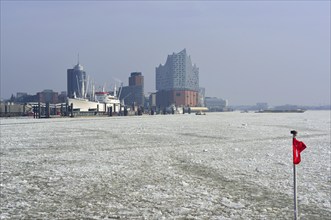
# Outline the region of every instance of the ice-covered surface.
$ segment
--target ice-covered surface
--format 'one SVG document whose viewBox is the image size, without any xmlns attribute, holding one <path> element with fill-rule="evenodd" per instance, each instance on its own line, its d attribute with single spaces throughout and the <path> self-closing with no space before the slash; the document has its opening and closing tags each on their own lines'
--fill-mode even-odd
<svg viewBox="0 0 331 220">
<path fill-rule="evenodd" d="M 299 214 L 304 219 L 331 219 L 331 199 L 330 111 L 308 111 L 301 114 L 291 113 L 265 114 L 249 113 L 209 113 L 205 116 L 187 115 L 162 115 L 134 117 L 38 119 L 1 119 L 1 196 L 0 219 L 102 219 L 109 218 L 132 219 L 293 219 L 293 176 L 292 151 L 290 130 L 294 129 L 299 132 L 298 139 L 306 143 L 307 148 L 302 154 L 302 161 L 297 167 L 298 176 Z"/>
</svg>

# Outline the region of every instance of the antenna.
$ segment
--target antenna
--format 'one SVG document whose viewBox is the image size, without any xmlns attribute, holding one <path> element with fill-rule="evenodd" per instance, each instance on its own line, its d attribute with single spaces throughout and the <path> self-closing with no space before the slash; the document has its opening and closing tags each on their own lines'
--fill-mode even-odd
<svg viewBox="0 0 331 220">
<path fill-rule="evenodd" d="M 79 63 L 79 52 L 78 54 L 78 65 Z"/>
</svg>

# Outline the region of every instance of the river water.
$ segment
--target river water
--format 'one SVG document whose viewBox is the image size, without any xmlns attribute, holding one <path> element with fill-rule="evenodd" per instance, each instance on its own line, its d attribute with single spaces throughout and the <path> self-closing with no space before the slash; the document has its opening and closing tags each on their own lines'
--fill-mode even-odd
<svg viewBox="0 0 331 220">
<path fill-rule="evenodd" d="M 120 117 L 65 118 L 51 119 L 25 119 L 21 118 L 1 119 L 1 181 L 0 185 L 1 193 L 0 219 L 293 219 L 293 183 L 292 140 L 290 133 L 293 129 L 298 131 L 298 138 L 308 146 L 301 154 L 302 161 L 297 167 L 299 215 L 302 219 L 331 219 L 331 188 L 330 111 L 308 111 L 304 113 L 209 113 L 199 116 L 193 114 Z"/>
</svg>

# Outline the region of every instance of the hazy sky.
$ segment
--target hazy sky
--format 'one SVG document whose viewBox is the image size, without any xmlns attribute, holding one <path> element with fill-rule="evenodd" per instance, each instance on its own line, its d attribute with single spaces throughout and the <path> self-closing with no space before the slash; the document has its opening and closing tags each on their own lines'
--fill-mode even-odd
<svg viewBox="0 0 331 220">
<path fill-rule="evenodd" d="M 213 96 L 228 99 L 230 105 L 239 104 L 254 104 L 258 102 L 267 102 L 271 105 L 288 104 L 288 103 L 310 105 L 330 104 L 330 1 L 183 1 L 179 2 L 171 1 L 96 1 L 20 1 L 1 1 L 1 98 L 8 98 L 17 92 L 27 92 L 31 95 L 48 88 L 58 92 L 66 90 L 66 71 L 77 63 L 77 54 L 80 53 L 80 62 L 88 74 L 99 85 L 106 83 L 107 87 L 119 80 L 127 86 L 129 74 L 134 71 L 141 71 L 145 77 L 145 92 L 155 92 L 155 67 L 165 63 L 168 54 L 186 49 L 192 60 L 200 68 L 200 86 L 206 88 L 206 96 Z"/>
</svg>

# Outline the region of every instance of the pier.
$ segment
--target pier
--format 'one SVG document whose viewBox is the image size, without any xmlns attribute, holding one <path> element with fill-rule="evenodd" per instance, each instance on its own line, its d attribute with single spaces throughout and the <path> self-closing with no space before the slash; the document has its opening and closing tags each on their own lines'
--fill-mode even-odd
<svg viewBox="0 0 331 220">
<path fill-rule="evenodd" d="M 56 104 L 37 102 L 31 102 L 29 103 L 20 104 L 6 103 L 1 103 L 0 117 L 32 117 L 36 119 L 52 118 L 67 117 L 104 117 L 127 116 L 157 115 L 182 114 L 188 114 L 195 113 L 201 111 L 208 111 L 208 108 L 202 107 L 183 107 L 171 106 L 167 108 L 156 107 L 152 107 L 145 109 L 141 106 L 128 106 L 122 105 L 118 106 L 112 105 L 104 105 L 101 103 L 95 106 L 96 108 L 83 111 L 73 103 L 60 103 Z"/>
</svg>

